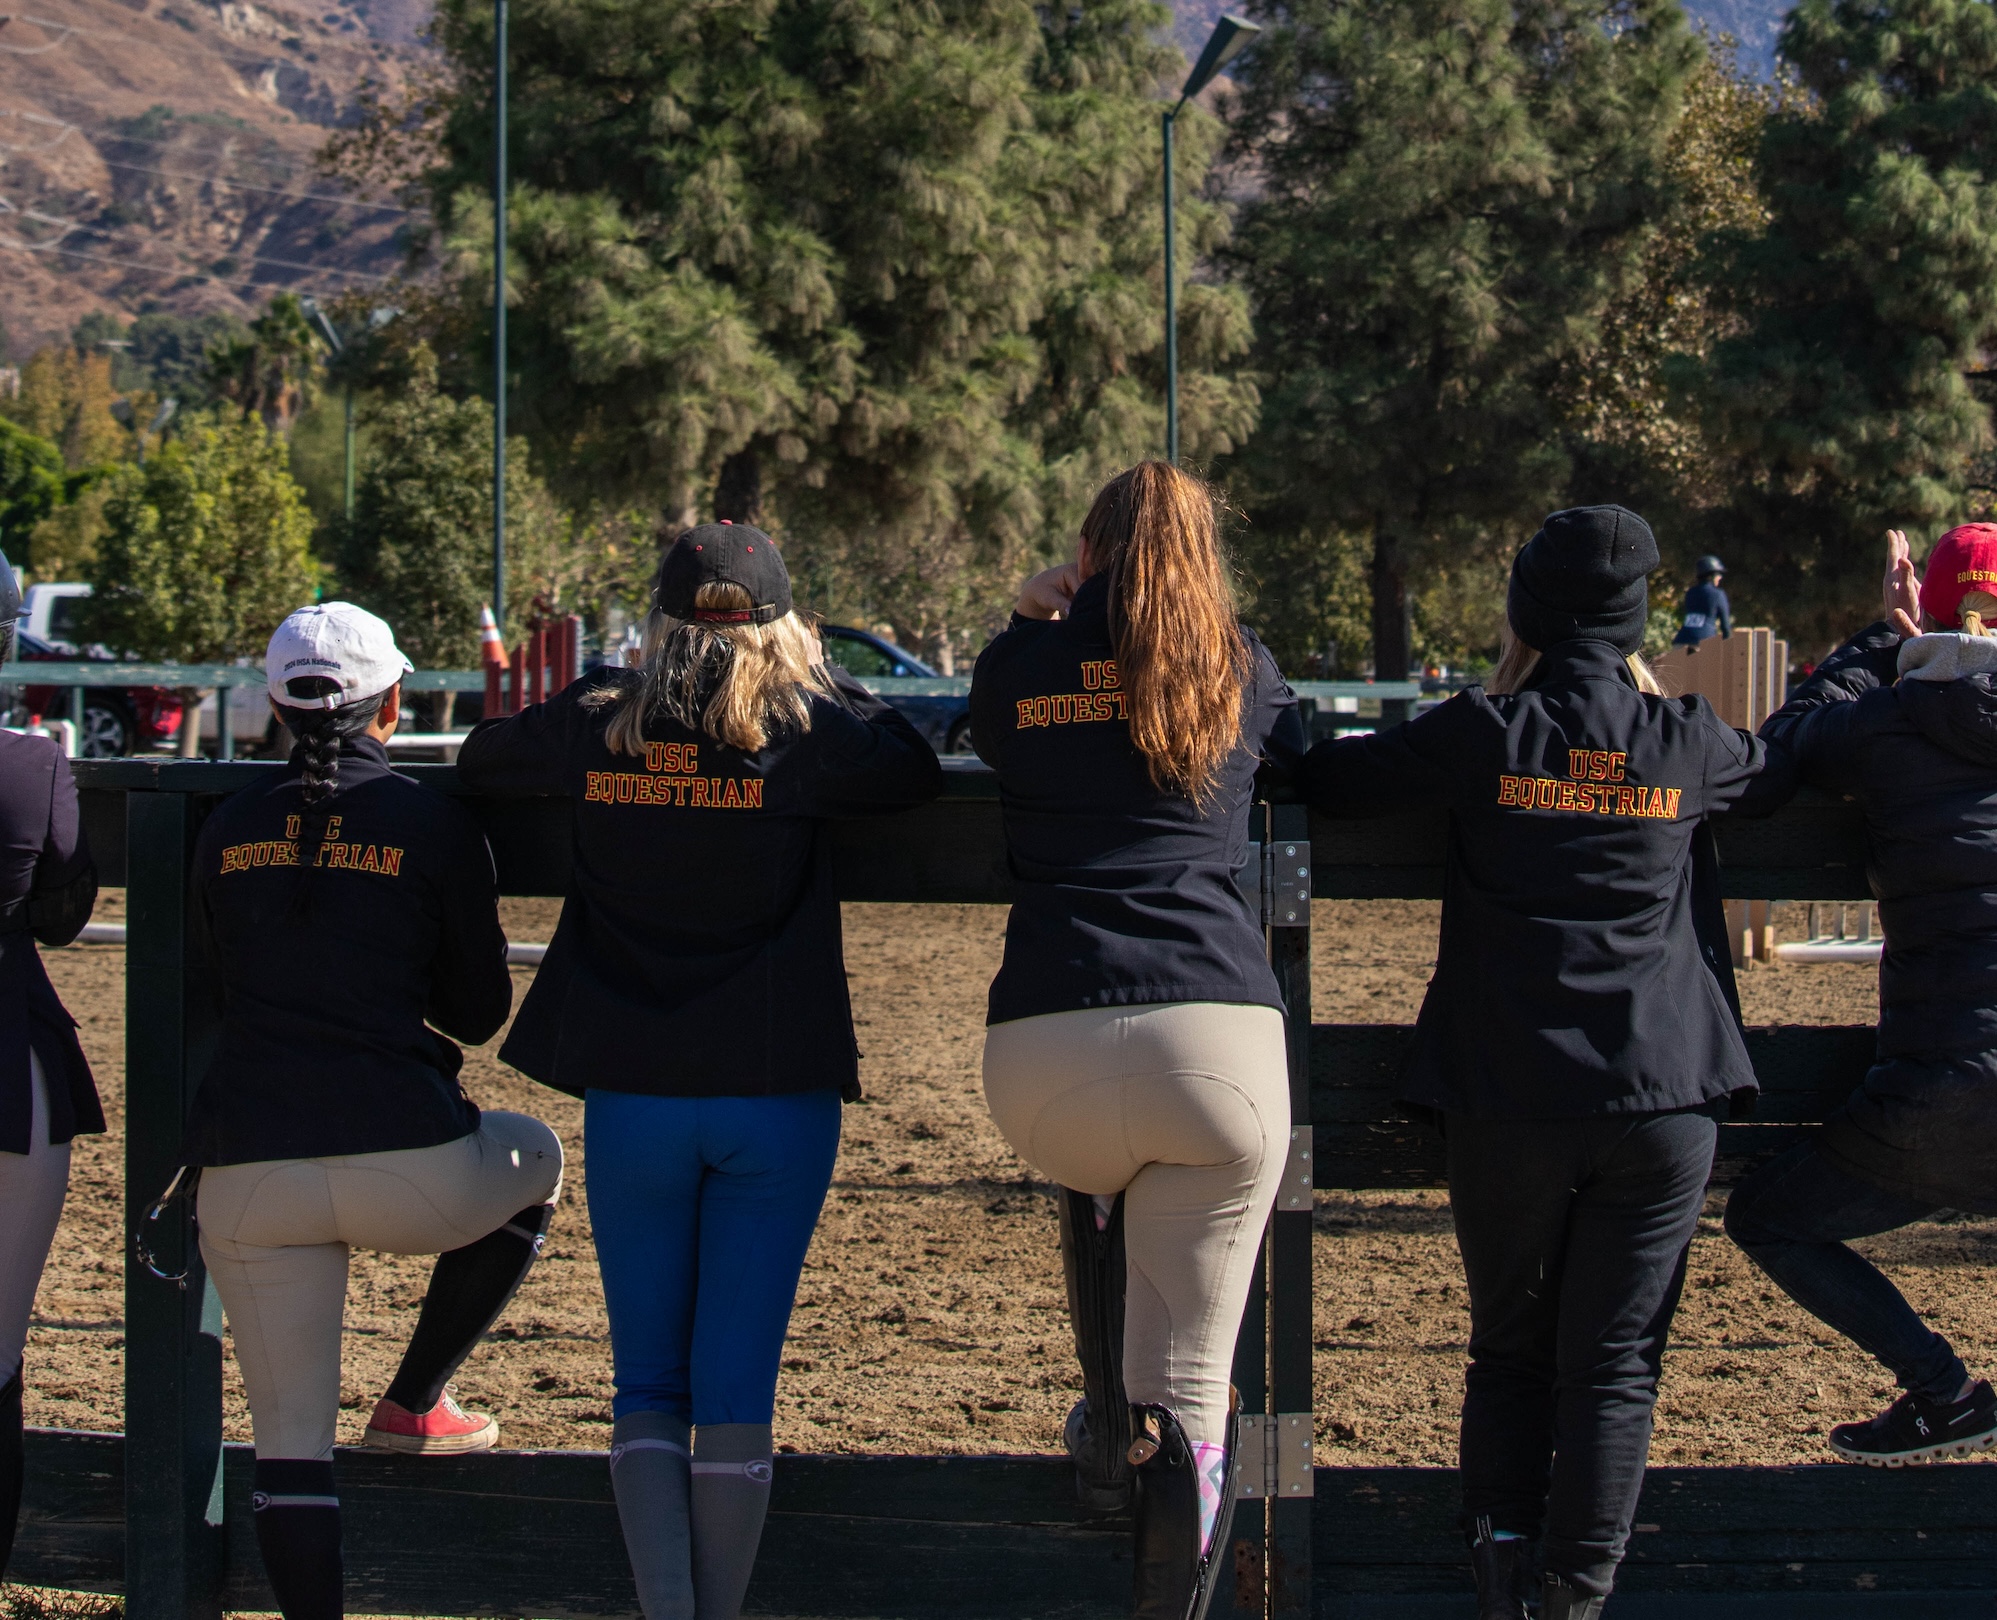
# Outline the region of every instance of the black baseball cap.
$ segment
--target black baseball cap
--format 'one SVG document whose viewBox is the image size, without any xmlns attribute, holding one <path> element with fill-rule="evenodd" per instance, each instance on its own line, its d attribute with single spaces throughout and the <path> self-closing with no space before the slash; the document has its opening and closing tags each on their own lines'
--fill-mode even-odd
<svg viewBox="0 0 1997 1620">
<path fill-rule="evenodd" d="M 776 546 L 764 532 L 752 526 L 724 521 L 691 528 L 676 539 L 662 560 L 654 595 L 655 606 L 674 618 L 704 622 L 768 624 L 793 610 L 789 576 Z M 701 587 L 714 583 L 733 583 L 747 592 L 754 606 L 740 610 L 697 609 L 694 602 Z"/>
</svg>

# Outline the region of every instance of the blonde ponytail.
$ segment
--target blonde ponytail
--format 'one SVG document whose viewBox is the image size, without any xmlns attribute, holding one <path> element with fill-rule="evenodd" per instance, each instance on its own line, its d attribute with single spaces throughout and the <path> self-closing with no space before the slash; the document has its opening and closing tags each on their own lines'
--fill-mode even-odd
<svg viewBox="0 0 1997 1620">
<path fill-rule="evenodd" d="M 1963 597 L 1960 608 L 1963 633 L 1979 637 L 1997 634 L 1997 627 L 1989 622 L 1997 619 L 1997 598 L 1983 591 L 1971 591 Z"/>
</svg>

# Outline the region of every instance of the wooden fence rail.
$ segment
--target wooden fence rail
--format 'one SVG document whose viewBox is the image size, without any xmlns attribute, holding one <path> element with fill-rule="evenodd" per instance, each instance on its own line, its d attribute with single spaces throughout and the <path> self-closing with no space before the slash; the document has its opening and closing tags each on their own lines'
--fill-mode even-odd
<svg viewBox="0 0 1997 1620">
<path fill-rule="evenodd" d="M 1441 1172 L 1433 1143 L 1395 1114 L 1391 1086 L 1409 1031 L 1396 1025 L 1311 1025 L 1308 916 L 1283 853 L 1309 867 L 1311 893 L 1322 898 L 1422 898 L 1440 893 L 1442 817 L 1334 825 L 1281 804 L 1264 811 L 1272 956 L 1288 1002 L 1297 1142 L 1234 1366 L 1246 1411 L 1276 1414 L 1275 1499 L 1244 1501 L 1214 1618 L 1459 1614 L 1466 1582 L 1447 1469 L 1308 1468 L 1311 1385 L 1311 1213 L 1304 1189 L 1436 1186 Z M 1127 1526 L 1079 1516 L 1058 1457 L 784 1457 L 751 1611 L 818 1617 L 1107 1620 L 1126 1611 Z M 1833 1465 L 1783 1469 L 1657 1469 L 1648 1484 L 1617 1610 L 1631 1620 L 1652 1615 L 1997 1613 L 1997 1471 L 1968 1467 L 1889 1475 Z M 178 1620 L 267 1603 L 245 1509 L 248 1451 L 220 1445 L 220 1326 L 211 1289 L 164 1284 L 127 1264 L 127 1436 L 36 1432 L 15 1578 L 126 1594 L 131 1620 Z M 601 1453 L 524 1452 L 422 1460 L 341 1451 L 352 1607 L 401 1614 L 588 1616 L 636 1614 Z M 170 1175 L 178 1130 L 210 1036 L 185 914 L 188 854 L 206 811 L 266 766 L 166 760 L 80 764 L 85 816 L 106 882 L 128 887 L 127 1202 L 135 1215 Z M 893 820 L 836 826 L 827 837 L 842 899 L 1003 904 L 1011 893 L 992 778 L 953 761 L 943 799 Z M 1827 900 L 1864 898 L 1862 830 L 1848 805 L 1807 800 L 1769 821 L 1721 828 L 1727 895 Z M 1769 1092 L 1760 1121 L 1724 1128 L 1726 1168 L 1769 1149 L 1843 1098 L 1869 1061 L 1871 1029 L 1796 1027 L 1750 1031 L 1750 1049 Z M 505 893 L 559 896 L 567 885 L 569 807 L 564 800 L 465 796 L 492 843 Z M 449 767 L 411 767 L 411 774 L 460 793 Z M 161 1258 L 175 1260 L 188 1238 L 170 1231 Z"/>
</svg>

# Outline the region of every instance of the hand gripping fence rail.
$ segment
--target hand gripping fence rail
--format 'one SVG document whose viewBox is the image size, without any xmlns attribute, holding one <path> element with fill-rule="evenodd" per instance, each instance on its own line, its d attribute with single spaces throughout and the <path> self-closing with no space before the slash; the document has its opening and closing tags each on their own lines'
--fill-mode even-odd
<svg viewBox="0 0 1997 1620">
<path fill-rule="evenodd" d="M 1340 1381 L 1313 1389 L 1314 1352 L 1333 1370 L 1367 1365 L 1313 1330 L 1312 1182 L 1320 1189 L 1430 1189 L 1442 1183 L 1438 1144 L 1391 1105 L 1407 1028 L 1312 1023 L 1310 900 L 1437 898 L 1446 828 L 1440 812 L 1337 825 L 1280 802 L 1260 808 L 1252 872 L 1286 1009 L 1295 1136 L 1239 1339 L 1233 1377 L 1241 1397 L 1240 1498 L 1210 1620 L 1455 1616 L 1468 1600 L 1452 1470 L 1340 1462 L 1373 1438 L 1331 1421 L 1349 1393 Z M 10 1578 L 74 1590 L 123 1591 L 129 1620 L 212 1620 L 226 1610 L 270 1608 L 251 1529 L 249 1448 L 222 1444 L 222 1325 L 181 1198 L 149 1222 L 148 1265 L 126 1256 L 124 1435 L 30 1431 L 27 1503 Z M 1060 1456 L 782 1456 L 749 1613 L 884 1620 L 1115 1620 L 1129 1611 L 1129 1524 L 1083 1514 Z M 1627 1618 L 1988 1613 L 1997 1607 L 1997 1468 L 1870 1471 L 1835 1467 L 1652 1469 L 1615 1601 Z M 516 1452 L 420 1459 L 339 1450 L 350 1613 L 631 1617 L 636 1611 L 602 1452 Z M 172 1175 L 182 1122 L 213 1034 L 205 964 L 190 946 L 187 861 L 205 814 L 268 765 L 136 760 L 78 764 L 84 816 L 105 884 L 127 886 L 126 1228 L 138 1225 Z M 839 893 L 848 901 L 1004 904 L 1010 891 L 995 788 L 988 773 L 952 763 L 942 800 L 888 821 L 837 824 L 826 839 Z M 1809 799 L 1770 821 L 1719 827 L 1727 895 L 1767 900 L 1863 900 L 1863 832 L 1848 805 Z M 1756 1122 L 1723 1127 L 1721 1179 L 1783 1144 L 1839 1103 L 1871 1058 L 1871 1028 L 1799 1027 L 1748 1032 L 1765 1099 Z M 567 884 L 569 808 L 564 800 L 462 796 L 490 839 L 505 893 L 560 896 Z M 1363 941 L 1364 915 L 1338 909 L 1322 917 L 1344 953 Z M 412 774 L 460 795 L 449 766 L 413 766 Z"/>
</svg>

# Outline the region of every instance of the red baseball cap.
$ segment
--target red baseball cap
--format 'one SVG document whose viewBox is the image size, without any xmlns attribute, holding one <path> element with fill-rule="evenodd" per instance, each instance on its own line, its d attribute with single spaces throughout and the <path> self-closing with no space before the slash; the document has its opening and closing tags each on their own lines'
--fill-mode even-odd
<svg viewBox="0 0 1997 1620">
<path fill-rule="evenodd" d="M 1959 629 L 1961 604 L 1966 595 L 1979 591 L 1997 598 L 1997 523 L 1972 523 L 1955 527 L 1942 536 L 1928 559 L 1919 599 L 1922 610 L 1945 629 Z"/>
</svg>

